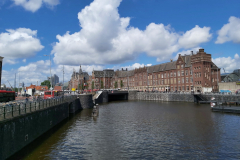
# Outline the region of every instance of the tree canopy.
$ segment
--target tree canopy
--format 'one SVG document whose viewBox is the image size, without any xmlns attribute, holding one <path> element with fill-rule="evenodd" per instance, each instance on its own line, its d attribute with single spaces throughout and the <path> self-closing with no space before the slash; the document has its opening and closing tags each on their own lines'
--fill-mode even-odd
<svg viewBox="0 0 240 160">
<path fill-rule="evenodd" d="M 49 80 L 44 80 L 46 81 L 41 82 L 41 86 L 47 86 L 49 90 L 51 86 L 51 85 Z"/>
</svg>

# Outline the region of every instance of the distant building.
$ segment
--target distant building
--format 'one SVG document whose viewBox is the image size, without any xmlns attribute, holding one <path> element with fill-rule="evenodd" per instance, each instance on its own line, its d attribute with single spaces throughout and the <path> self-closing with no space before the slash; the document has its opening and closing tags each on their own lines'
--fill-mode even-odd
<svg viewBox="0 0 240 160">
<path fill-rule="evenodd" d="M 189 55 L 179 55 L 176 61 L 170 60 L 170 62 L 155 65 L 151 66 L 145 66 L 140 68 L 136 68 L 132 70 L 123 69 L 115 71 L 111 69 L 107 69 L 100 71 L 93 71 L 91 76 L 87 76 L 86 80 L 83 80 L 85 84 L 87 79 L 87 88 L 91 89 L 93 85 L 93 89 L 112 89 L 116 88 L 138 90 L 143 91 L 147 90 L 170 91 L 181 91 L 188 92 L 192 91 L 205 92 L 218 92 L 219 90 L 218 84 L 220 81 L 220 69 L 212 61 L 211 54 L 206 53 L 203 49 L 199 49 L 198 53 L 193 53 L 193 52 Z M 69 82 L 69 89 L 77 87 L 81 82 L 80 74 L 74 71 L 71 78 Z M 81 71 L 81 65 L 80 68 Z"/>
<path fill-rule="evenodd" d="M 54 90 L 62 90 L 62 86 L 54 86 Z"/>
<path fill-rule="evenodd" d="M 221 82 L 233 82 L 240 81 L 240 69 L 238 69 L 234 70 L 232 73 L 226 74 L 222 74 L 221 77 Z"/>
<path fill-rule="evenodd" d="M 53 87 L 54 86 L 58 83 L 59 83 L 59 77 L 55 74 L 51 77 L 53 78 L 49 77 L 48 78 L 48 79 L 51 83 Z M 51 82 L 51 81 L 52 81 L 53 82 Z"/>
<path fill-rule="evenodd" d="M 88 85 L 87 81 L 89 80 L 89 76 L 87 72 L 82 71 L 81 66 L 80 64 L 80 67 L 79 72 L 75 72 L 75 69 L 72 74 L 71 79 L 68 84 L 68 89 L 71 90 L 73 88 L 77 89 L 75 90 L 81 89 L 79 90 L 84 89 L 85 89 L 89 86 L 86 85 Z"/>
<path fill-rule="evenodd" d="M 2 62 L 4 57 L 1 57 L 0 55 L 0 84 L 1 86 L 1 82 L 2 72 Z"/>
</svg>

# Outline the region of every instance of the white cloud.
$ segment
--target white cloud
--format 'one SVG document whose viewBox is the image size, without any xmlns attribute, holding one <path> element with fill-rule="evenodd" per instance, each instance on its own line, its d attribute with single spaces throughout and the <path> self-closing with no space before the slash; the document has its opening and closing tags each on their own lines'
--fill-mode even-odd
<svg viewBox="0 0 240 160">
<path fill-rule="evenodd" d="M 240 69 L 240 65 L 239 67 L 240 62 L 240 58 L 238 54 L 236 53 L 234 56 L 234 58 L 230 57 L 221 57 L 214 59 L 211 60 L 214 62 L 220 69 L 221 67 L 221 73 L 224 73 L 223 67 L 224 68 L 226 73 L 230 73 L 235 69 Z"/>
<path fill-rule="evenodd" d="M 7 59 L 9 58 L 3 60 L 3 65 L 8 64 L 14 64 L 18 63 L 18 61 L 11 59 Z"/>
<path fill-rule="evenodd" d="M 190 48 L 198 46 L 198 44 L 199 44 L 207 42 L 211 39 L 212 35 L 210 33 L 209 35 L 210 27 L 206 27 L 200 28 L 197 24 L 194 28 L 188 31 L 182 35 L 179 39 L 179 45 L 183 47 L 184 48 Z"/>
<path fill-rule="evenodd" d="M 216 42 L 214 43 L 218 44 L 221 44 L 229 41 L 233 41 L 235 43 L 240 43 L 240 18 L 239 18 L 232 16 L 229 19 L 229 23 L 225 24 L 218 32 L 218 36 Z"/>
<path fill-rule="evenodd" d="M 130 26 L 130 17 L 120 17 L 118 10 L 121 0 L 94 0 L 90 5 L 85 7 L 82 11 L 78 13 L 78 18 L 82 29 L 78 32 L 71 34 L 67 32 L 63 35 L 57 35 L 58 42 L 53 47 L 52 54 L 54 54 L 54 59 L 55 63 L 60 64 L 74 65 L 81 64 L 97 64 L 97 65 L 121 63 L 132 60 L 137 57 L 141 53 L 145 53 L 149 56 L 156 57 L 159 62 L 170 58 L 174 52 L 176 52 L 182 47 L 187 48 L 196 47 L 201 43 L 207 42 L 211 36 L 209 33 L 210 27 L 205 27 L 201 28 L 197 26 L 191 30 L 182 35 L 176 33 L 169 25 L 150 23 L 152 24 L 147 25 L 145 30 L 141 30 L 137 28 Z M 198 36 L 196 40 L 192 41 L 192 36 Z"/>
<path fill-rule="evenodd" d="M 24 82 L 26 86 L 29 86 L 31 83 L 36 85 L 38 81 L 38 85 L 49 77 L 50 77 L 50 62 L 49 60 L 43 61 L 45 60 L 41 60 L 39 61 L 33 62 L 26 65 L 20 67 L 16 70 L 6 71 L 4 69 L 2 76 L 2 83 L 5 83 L 8 87 L 9 85 L 7 81 L 8 79 L 13 86 L 14 82 L 14 76 L 16 72 L 17 74 L 17 84 L 20 77 L 20 82 Z M 65 82 L 69 81 L 73 72 L 73 68 L 76 72 L 79 72 L 80 65 L 72 66 L 68 65 L 64 65 L 64 82 Z M 51 66 L 51 73 L 52 75 L 56 74 L 59 78 L 59 81 L 62 82 L 63 80 L 63 65 L 56 65 L 56 67 L 53 63 Z M 83 71 L 88 72 L 89 75 L 91 75 L 93 70 L 103 70 L 103 66 L 95 65 L 82 65 L 81 67 Z"/>
<path fill-rule="evenodd" d="M 37 34 L 37 32 L 38 31 L 25 28 L 19 28 L 15 30 L 11 29 L 10 29 L 5 30 L 8 32 L 0 33 L 0 55 L 4 57 L 7 62 L 14 61 L 15 59 L 22 58 L 27 58 L 35 55 L 36 53 L 44 48 L 45 47 L 41 45 L 40 40 L 36 38 Z"/>
<path fill-rule="evenodd" d="M 137 69 L 141 67 L 142 68 L 145 66 L 152 66 L 152 64 L 146 64 L 146 65 L 142 63 L 143 64 L 138 63 L 134 63 L 134 64 L 122 67 L 119 67 L 125 69 L 127 68 L 129 70 L 133 70 L 137 68 Z M 115 70 L 120 68 L 118 67 L 113 67 L 115 68 Z"/>
<path fill-rule="evenodd" d="M 24 62 L 26 62 L 26 59 L 21 60 Z"/>
<path fill-rule="evenodd" d="M 22 6 L 25 10 L 33 12 L 35 12 L 39 9 L 40 9 L 43 4 L 46 4 L 48 6 L 53 7 L 59 4 L 59 0 L 11 0 L 13 1 L 15 5 Z"/>
</svg>

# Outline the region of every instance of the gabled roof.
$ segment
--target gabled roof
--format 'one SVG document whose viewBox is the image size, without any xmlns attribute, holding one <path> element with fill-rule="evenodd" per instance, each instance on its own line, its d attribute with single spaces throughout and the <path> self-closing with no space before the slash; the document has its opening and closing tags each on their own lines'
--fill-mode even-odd
<svg viewBox="0 0 240 160">
<path fill-rule="evenodd" d="M 169 62 L 161 64 L 151 66 L 147 67 L 147 72 L 149 73 L 158 72 L 165 71 L 169 70 L 176 69 L 176 61 L 172 61 L 174 62 Z"/>
<path fill-rule="evenodd" d="M 122 78 L 125 77 L 129 77 L 134 76 L 134 70 L 129 70 L 131 71 L 117 71 L 117 73 L 118 77 Z"/>
<path fill-rule="evenodd" d="M 100 71 L 94 70 L 93 73 L 95 77 L 113 77 L 115 73 L 114 74 L 114 70 L 108 70 Z"/>
<path fill-rule="evenodd" d="M 183 55 L 185 56 L 181 56 L 183 60 L 185 63 L 185 67 L 190 67 L 191 65 L 191 55 Z"/>
<path fill-rule="evenodd" d="M 211 68 L 212 69 L 221 69 L 219 68 L 218 68 L 212 61 Z"/>
</svg>

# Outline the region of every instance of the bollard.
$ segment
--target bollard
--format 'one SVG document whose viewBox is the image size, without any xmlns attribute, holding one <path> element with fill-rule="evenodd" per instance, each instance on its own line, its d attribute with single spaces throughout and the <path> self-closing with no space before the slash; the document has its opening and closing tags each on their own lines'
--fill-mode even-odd
<svg viewBox="0 0 240 160">
<path fill-rule="evenodd" d="M 12 106 L 12 118 L 13 116 L 13 104 Z"/>
<path fill-rule="evenodd" d="M 21 115 L 20 107 L 20 103 L 19 106 L 19 115 Z"/>
<path fill-rule="evenodd" d="M 4 120 L 6 118 L 5 115 L 6 114 L 5 111 L 5 107 L 4 105 L 4 110 L 3 115 L 4 113 Z"/>
</svg>

